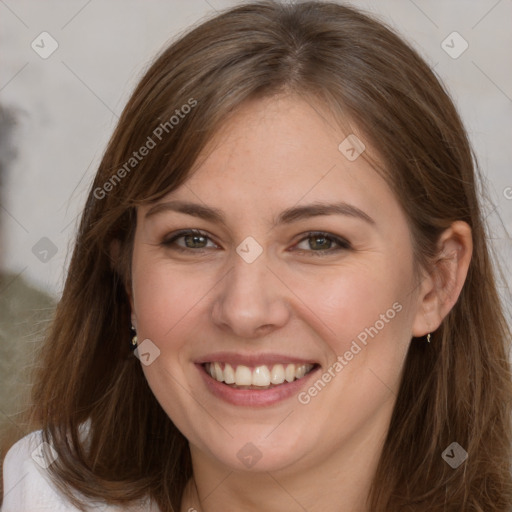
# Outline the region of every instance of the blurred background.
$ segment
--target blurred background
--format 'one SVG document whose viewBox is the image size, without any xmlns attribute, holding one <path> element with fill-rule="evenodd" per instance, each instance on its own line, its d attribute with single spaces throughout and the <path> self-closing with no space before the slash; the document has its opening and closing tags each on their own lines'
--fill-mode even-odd
<svg viewBox="0 0 512 512">
<path fill-rule="evenodd" d="M 219 10 L 244 2 L 213 0 L 124 0 L 0 0 L 0 433 L 6 425 L 15 426 L 19 435 L 27 433 L 15 414 L 27 406 L 28 372 L 33 362 L 34 347 L 40 342 L 61 292 L 80 211 L 109 137 L 132 90 L 155 54 L 188 27 Z M 512 285 L 512 246 L 509 234 L 512 227 L 512 71 L 510 49 L 512 45 L 512 2 L 507 0 L 362 0 L 349 2 L 373 14 L 393 27 L 421 53 L 445 84 L 461 113 L 480 163 L 489 200 L 484 203 L 484 212 L 491 227 L 490 237 L 503 266 L 504 276 L 500 286 L 509 314 L 511 309 L 507 286 Z"/>
</svg>

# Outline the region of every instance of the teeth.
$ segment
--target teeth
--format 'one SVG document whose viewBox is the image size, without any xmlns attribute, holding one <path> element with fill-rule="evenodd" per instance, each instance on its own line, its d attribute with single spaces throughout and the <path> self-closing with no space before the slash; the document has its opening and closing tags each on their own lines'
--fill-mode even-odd
<svg viewBox="0 0 512 512">
<path fill-rule="evenodd" d="M 303 377 L 313 368 L 312 364 L 291 364 L 284 365 L 280 364 L 276 364 L 271 367 L 264 365 L 258 366 L 252 369 L 243 365 L 238 365 L 235 370 L 230 364 L 224 364 L 217 362 L 205 364 L 207 373 L 217 381 L 238 386 L 249 386 L 268 387 L 271 385 L 279 385 L 285 382 L 290 382 Z"/>
<path fill-rule="evenodd" d="M 283 365 L 279 364 L 277 364 L 272 367 L 271 375 L 270 373 L 270 379 L 271 383 L 275 385 L 284 383 L 285 377 L 285 371 Z"/>
<path fill-rule="evenodd" d="M 304 377 L 306 373 L 306 369 L 305 365 L 302 365 L 296 368 L 295 377 L 298 379 Z"/>
<path fill-rule="evenodd" d="M 252 374 L 251 369 L 247 367 L 242 365 L 238 365 L 236 369 L 235 374 L 235 385 L 252 385 Z M 222 382 L 222 380 L 217 377 L 218 381 Z"/>
<path fill-rule="evenodd" d="M 270 372 L 267 366 L 257 366 L 252 373 L 252 385 L 257 386 L 270 386 Z"/>
<path fill-rule="evenodd" d="M 290 364 L 286 366 L 285 373 L 285 378 L 287 382 L 293 382 L 291 381 L 295 380 L 295 365 Z"/>
<path fill-rule="evenodd" d="M 215 362 L 214 365 L 214 378 L 219 381 L 223 381 L 223 371 L 219 363 Z"/>
<path fill-rule="evenodd" d="M 224 382 L 227 384 L 234 384 L 236 381 L 235 376 L 235 372 L 231 366 L 232 365 L 226 364 L 224 368 L 224 373 L 223 378 L 224 376 Z"/>
</svg>

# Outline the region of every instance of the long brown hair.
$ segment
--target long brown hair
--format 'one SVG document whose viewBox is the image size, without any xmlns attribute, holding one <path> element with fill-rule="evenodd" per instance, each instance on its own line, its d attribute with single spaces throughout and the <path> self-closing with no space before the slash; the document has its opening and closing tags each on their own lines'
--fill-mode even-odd
<svg viewBox="0 0 512 512">
<path fill-rule="evenodd" d="M 512 387 L 508 357 L 510 335 L 497 292 L 479 200 L 478 168 L 462 122 L 448 94 L 423 59 L 389 28 L 352 7 L 326 2 L 284 4 L 267 1 L 235 7 L 193 28 L 163 52 L 145 74 L 125 108 L 101 162 L 84 209 L 62 297 L 43 346 L 34 383 L 31 422 L 55 448 L 60 457 L 48 468 L 56 483 L 70 496 L 74 488 L 86 496 L 120 504 L 149 495 L 163 511 L 179 510 L 183 488 L 193 472 L 187 442 L 157 402 L 144 377 L 139 361 L 130 353 L 130 309 L 127 296 L 137 206 L 157 200 L 183 183 L 197 164 L 197 156 L 225 120 L 245 100 L 282 93 L 295 94 L 328 107 L 344 127 L 350 125 L 375 150 L 374 157 L 408 218 L 417 262 L 425 268 L 433 261 L 438 235 L 458 219 L 472 227 L 474 249 L 468 275 L 458 301 L 432 337 L 432 344 L 411 342 L 394 413 L 368 501 L 369 510 L 381 512 L 413 511 L 508 511 L 512 508 L 511 451 L 511 407 Z M 453 470 L 440 455 L 455 440 L 469 453 L 465 463 Z M 87 445 L 80 439 L 79 428 L 85 420 L 91 421 Z M 113 240 L 119 241 L 119 259 L 113 259 L 110 250 Z M 143 159 L 130 160 L 141 146 L 149 148 Z"/>
</svg>

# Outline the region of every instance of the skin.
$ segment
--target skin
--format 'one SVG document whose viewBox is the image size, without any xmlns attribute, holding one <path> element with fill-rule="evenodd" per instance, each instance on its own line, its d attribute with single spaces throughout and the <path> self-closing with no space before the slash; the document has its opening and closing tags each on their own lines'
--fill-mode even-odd
<svg viewBox="0 0 512 512">
<path fill-rule="evenodd" d="M 139 340 L 151 339 L 161 354 L 143 370 L 156 399 L 189 441 L 195 474 L 183 496 L 181 511 L 273 511 L 345 512 L 368 511 L 365 501 L 390 421 L 406 352 L 413 336 L 423 336 L 435 330 L 456 301 L 464 281 L 471 256 L 471 232 L 466 223 L 456 222 L 443 234 L 438 247 L 443 259 L 431 274 L 415 275 L 411 239 L 405 216 L 388 185 L 361 156 L 351 163 L 337 148 L 346 137 L 322 108 L 290 95 L 246 102 L 215 136 L 201 164 L 186 183 L 160 200 L 181 199 L 222 210 L 226 224 L 209 221 L 170 210 L 145 218 L 150 206 L 138 208 L 132 267 L 132 289 L 128 291 Z M 193 361 L 216 350 L 248 354 L 275 352 L 316 360 L 325 372 L 366 327 L 372 326 L 397 302 L 403 307 L 308 404 L 301 404 L 295 396 L 266 408 L 230 405 L 209 393 Z M 333 214 L 307 218 L 273 227 L 272 222 L 285 208 L 316 202 L 341 202 L 352 204 L 374 219 L 374 224 L 353 216 Z M 247 236 L 252 236 L 264 251 L 249 265 L 235 250 Z M 336 241 L 319 242 L 325 256 L 319 256 L 314 237 L 307 238 L 307 231 L 320 231 L 349 240 L 350 248 L 337 249 Z M 178 239 L 173 247 L 161 244 L 177 230 L 195 228 L 209 236 L 195 244 L 191 237 Z M 251 469 L 244 466 L 236 454 L 248 442 L 256 446 L 262 457 Z M 184 253 L 175 250 L 187 242 L 191 247 Z"/>
</svg>

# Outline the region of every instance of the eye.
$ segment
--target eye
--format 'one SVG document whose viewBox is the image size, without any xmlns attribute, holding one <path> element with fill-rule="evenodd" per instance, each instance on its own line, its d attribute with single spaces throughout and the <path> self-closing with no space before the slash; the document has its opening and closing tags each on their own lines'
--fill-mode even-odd
<svg viewBox="0 0 512 512">
<path fill-rule="evenodd" d="M 334 235 L 324 232 L 310 232 L 298 242 L 294 247 L 293 251 L 304 252 L 311 256 L 325 256 L 344 250 L 352 249 L 348 241 Z M 307 247 L 300 247 L 301 244 L 307 244 Z"/>
<path fill-rule="evenodd" d="M 188 252 L 192 251 L 197 252 L 202 252 L 203 249 L 208 249 L 207 244 L 210 239 L 207 234 L 195 229 L 191 229 L 189 230 L 182 230 L 175 233 L 168 239 L 166 239 L 160 244 L 164 246 L 172 248 L 173 250 L 177 250 L 181 252 Z M 182 239 L 183 240 L 183 244 L 177 242 Z M 211 243 L 216 247 L 218 246 L 212 242 Z"/>
<path fill-rule="evenodd" d="M 352 249 L 350 243 L 344 239 L 325 232 L 310 232 L 296 244 L 292 250 L 301 253 L 305 253 L 311 256 L 326 256 L 344 250 Z M 171 235 L 171 237 L 163 241 L 160 245 L 182 252 L 191 252 L 200 253 L 210 248 L 219 248 L 206 233 L 195 229 L 189 229 L 187 230 L 181 230 Z M 307 244 L 307 247 L 300 247 L 301 244 Z M 209 241 L 212 245 L 208 246 Z"/>
</svg>

